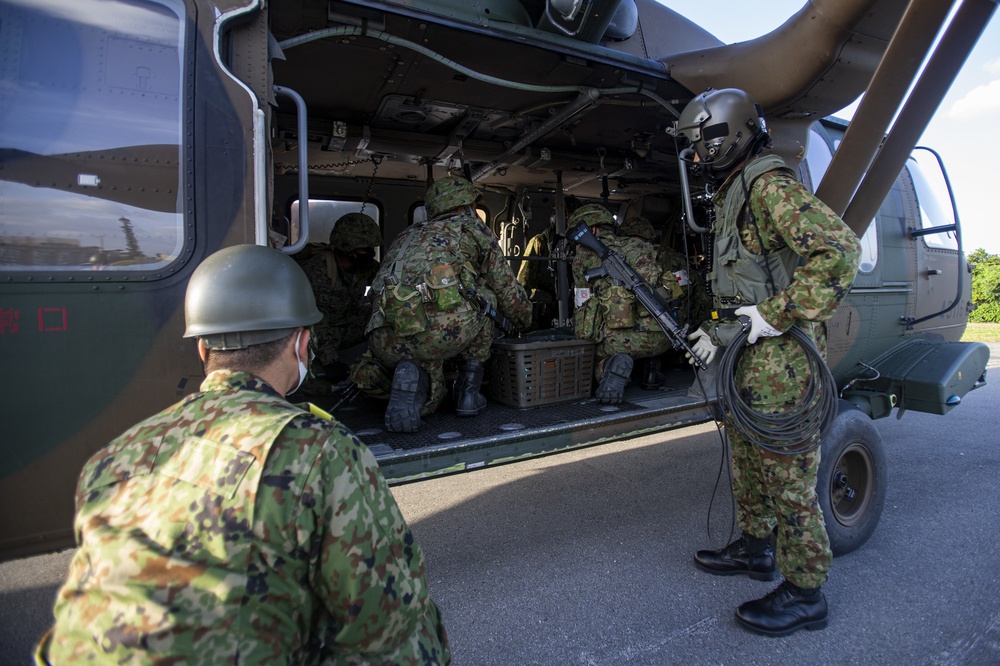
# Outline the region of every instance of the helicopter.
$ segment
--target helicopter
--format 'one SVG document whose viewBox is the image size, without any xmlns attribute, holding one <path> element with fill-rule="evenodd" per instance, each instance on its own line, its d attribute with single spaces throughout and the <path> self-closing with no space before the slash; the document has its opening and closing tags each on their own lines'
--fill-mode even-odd
<svg viewBox="0 0 1000 666">
<path fill-rule="evenodd" d="M 4 360 L 0 470 L 0 559 L 71 546 L 75 482 L 85 460 L 125 429 L 197 390 L 204 374 L 192 340 L 184 339 L 183 299 L 188 279 L 203 259 L 223 247 L 248 243 L 275 246 L 292 255 L 326 238 L 341 214 L 363 211 L 380 225 L 384 246 L 424 215 L 423 199 L 430 182 L 449 174 L 465 175 L 483 192 L 478 208 L 516 272 L 528 240 L 554 222 L 558 233 L 566 230 L 565 198 L 601 203 L 623 220 L 640 215 L 651 222 L 662 242 L 704 267 L 710 213 L 696 183 L 689 182 L 672 128 L 685 104 L 708 87 L 745 89 L 762 105 L 776 151 L 860 237 L 863 254 L 855 285 L 829 324 L 828 362 L 839 391 L 839 416 L 824 444 L 818 492 L 835 554 L 861 546 L 879 523 L 887 482 L 885 457 L 873 420 L 912 411 L 947 414 L 986 379 L 987 346 L 960 342 L 972 303 L 959 221 L 943 165 L 932 150 L 915 150 L 916 142 L 997 6 L 991 0 L 812 0 L 771 33 L 750 41 L 726 45 L 664 3 L 638 0 L 0 0 L 0 78 L 0 345 Z M 591 397 L 593 352 L 569 335 L 533 336 L 495 340 L 484 415 L 471 420 L 435 413 L 417 433 L 386 433 L 380 406 L 337 386 L 316 402 L 350 427 L 373 452 L 390 484 L 408 482 L 665 431 L 716 419 L 715 400 L 696 390 L 696 373 L 673 351 L 655 387 L 634 376 L 621 406 L 601 406 Z M 565 331 L 573 297 L 562 286 L 550 330 Z M 566 250 L 544 259 L 555 274 L 566 268 Z M 851 122 L 829 117 L 861 96 Z"/>
</svg>

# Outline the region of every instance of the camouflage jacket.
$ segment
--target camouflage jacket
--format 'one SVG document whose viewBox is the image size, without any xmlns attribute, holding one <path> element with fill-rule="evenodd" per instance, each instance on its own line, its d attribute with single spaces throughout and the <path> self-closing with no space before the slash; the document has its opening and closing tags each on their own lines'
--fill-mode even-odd
<svg viewBox="0 0 1000 666">
<path fill-rule="evenodd" d="M 632 293 L 610 277 L 603 277 L 587 282 L 584 276 L 586 271 L 601 266 L 601 260 L 594 252 L 582 246 L 578 246 L 572 265 L 573 282 L 577 287 L 588 285 L 591 291 L 591 299 L 574 310 L 574 323 L 577 337 L 598 341 L 603 338 L 601 328 L 633 328 L 637 330 L 651 332 L 661 330 L 644 306 L 638 303 Z M 618 254 L 655 289 L 663 285 L 671 296 L 678 296 L 681 292 L 673 273 L 667 273 L 669 280 L 663 281 L 664 273 L 657 259 L 656 248 L 650 243 L 637 237 L 616 235 L 604 232 L 599 238 L 607 247 Z"/>
<path fill-rule="evenodd" d="M 736 224 L 741 244 L 753 254 L 776 253 L 788 249 L 799 257 L 787 287 L 756 304 L 765 321 L 784 332 L 796 323 L 815 341 L 821 352 L 825 352 L 825 327 L 821 324 L 831 317 L 853 283 L 860 255 L 860 246 L 855 235 L 837 215 L 783 168 L 766 172 L 752 182 L 745 206 L 733 213 L 742 217 Z M 808 375 L 805 353 L 785 336 L 759 339 L 756 344 L 748 346 L 737 369 L 736 383 L 752 403 L 780 407 L 802 395 Z M 732 187 L 741 187 L 741 175 L 737 170 L 714 195 L 713 202 L 721 210 Z"/>
<path fill-rule="evenodd" d="M 135 426 L 91 458 L 82 471 L 77 491 L 76 537 L 79 546 L 55 605 L 55 625 L 38 646 L 37 663 L 71 664 L 93 660 L 106 663 L 295 664 L 444 664 L 451 658 L 438 609 L 428 596 L 423 557 L 370 452 L 341 423 L 323 420 L 285 401 L 267 384 L 247 373 L 216 371 L 203 382 L 200 392 Z"/>
<path fill-rule="evenodd" d="M 531 304 L 525 291 L 517 281 L 494 235 L 477 217 L 465 214 L 445 215 L 412 225 L 394 241 L 386 253 L 383 264 L 373 281 L 372 288 L 378 303 L 366 330 L 370 331 L 387 324 L 397 325 L 393 318 L 415 316 L 432 317 L 439 312 L 480 308 L 479 304 L 467 300 L 464 290 L 472 287 L 488 298 L 494 294 L 498 310 L 517 327 L 526 328 L 531 324 Z M 421 296 L 413 290 L 423 288 L 431 300 L 425 305 Z M 455 288 L 450 276 L 460 278 L 460 285 Z"/>
<path fill-rule="evenodd" d="M 372 310 L 371 300 L 365 298 L 365 290 L 371 283 L 379 267 L 377 263 L 364 272 L 348 273 L 342 269 L 336 259 L 334 251 L 327 244 L 308 244 L 305 249 L 294 257 L 306 274 L 312 286 L 317 306 L 324 318 L 313 327 L 316 343 L 318 365 L 325 366 L 339 360 L 339 350 L 361 342 L 364 338 L 364 330 Z"/>
</svg>

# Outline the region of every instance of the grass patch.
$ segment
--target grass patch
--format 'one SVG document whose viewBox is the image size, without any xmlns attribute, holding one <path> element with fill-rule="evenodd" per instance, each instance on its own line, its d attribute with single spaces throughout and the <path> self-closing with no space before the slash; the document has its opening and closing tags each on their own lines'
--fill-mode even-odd
<svg viewBox="0 0 1000 666">
<path fill-rule="evenodd" d="M 968 342 L 1000 342 L 1000 323 L 975 323 L 969 322 L 961 340 Z"/>
</svg>

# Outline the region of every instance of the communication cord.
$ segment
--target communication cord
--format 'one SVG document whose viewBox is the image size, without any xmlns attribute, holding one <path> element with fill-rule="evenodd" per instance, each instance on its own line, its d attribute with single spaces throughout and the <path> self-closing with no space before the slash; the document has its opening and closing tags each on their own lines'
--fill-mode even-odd
<svg viewBox="0 0 1000 666">
<path fill-rule="evenodd" d="M 802 399 L 789 409 L 775 414 L 762 413 L 752 408 L 740 393 L 735 383 L 735 368 L 745 349 L 748 331 L 741 331 L 727 348 L 721 359 L 717 379 L 718 394 L 724 408 L 724 424 L 767 451 L 785 455 L 796 455 L 814 451 L 830 431 L 837 416 L 837 387 L 832 375 L 822 356 L 810 338 L 796 325 L 785 334 L 800 345 L 808 359 L 810 379 Z"/>
</svg>

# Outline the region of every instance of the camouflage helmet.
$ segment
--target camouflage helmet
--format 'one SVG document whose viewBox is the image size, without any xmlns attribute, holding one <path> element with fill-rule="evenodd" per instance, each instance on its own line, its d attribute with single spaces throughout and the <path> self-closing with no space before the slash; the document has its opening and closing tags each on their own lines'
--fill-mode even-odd
<svg viewBox="0 0 1000 666">
<path fill-rule="evenodd" d="M 573 213 L 567 223 L 567 227 L 572 227 L 582 221 L 586 223 L 589 227 L 593 227 L 605 225 L 614 227 L 615 221 L 611 213 L 602 204 L 588 204 L 580 207 Z"/>
<path fill-rule="evenodd" d="M 684 108 L 677 122 L 677 130 L 689 140 L 697 153 L 700 161 L 716 173 L 727 171 L 749 152 L 754 147 L 763 144 L 768 136 L 761 108 L 750 95 L 741 90 L 733 88 L 718 90 L 710 88 L 697 96 Z"/>
<path fill-rule="evenodd" d="M 321 320 L 322 315 L 317 308 L 311 286 L 304 272 L 293 259 L 279 250 L 255 245 L 240 245 L 225 248 L 209 256 L 195 270 L 188 285 L 185 297 L 186 338 L 200 337 L 209 349 L 234 350 L 279 339 L 289 334 L 297 327 L 309 326 Z"/>
<path fill-rule="evenodd" d="M 350 252 L 363 248 L 374 248 L 380 246 L 382 241 L 379 226 L 372 217 L 359 212 L 344 214 L 335 223 L 329 237 L 329 244 L 336 250 L 343 252 Z"/>
<path fill-rule="evenodd" d="M 640 216 L 636 216 L 625 220 L 619 226 L 618 234 L 622 236 L 628 236 L 637 237 L 652 242 L 655 238 L 655 231 L 650 221 L 645 218 Z"/>
<path fill-rule="evenodd" d="M 463 178 L 455 176 L 447 176 L 434 182 L 427 191 L 425 198 L 425 207 L 429 218 L 433 218 L 441 213 L 449 211 L 460 206 L 473 204 L 480 198 L 480 192 L 471 182 Z"/>
</svg>

